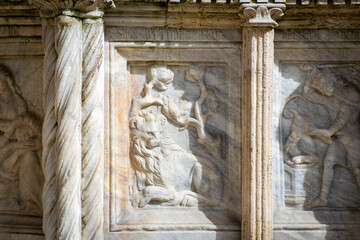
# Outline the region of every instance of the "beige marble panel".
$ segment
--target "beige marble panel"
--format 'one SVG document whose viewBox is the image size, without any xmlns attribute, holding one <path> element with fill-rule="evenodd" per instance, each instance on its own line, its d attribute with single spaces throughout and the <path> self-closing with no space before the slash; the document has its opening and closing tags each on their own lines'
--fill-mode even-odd
<svg viewBox="0 0 360 240">
<path fill-rule="evenodd" d="M 183 39 L 184 43 L 109 43 L 109 100 L 107 104 L 109 111 L 107 123 L 107 147 L 106 170 L 110 181 L 107 196 L 109 196 L 107 221 L 110 225 L 109 234 L 110 238 L 120 238 L 133 239 L 139 236 L 154 237 L 167 240 L 172 231 L 174 237 L 184 237 L 193 232 L 191 239 L 202 237 L 213 239 L 221 235 L 221 239 L 238 239 L 240 227 L 239 216 L 241 212 L 240 173 L 240 123 L 240 100 L 239 45 L 224 43 L 220 49 L 213 46 L 211 42 L 190 44 Z"/>
</svg>

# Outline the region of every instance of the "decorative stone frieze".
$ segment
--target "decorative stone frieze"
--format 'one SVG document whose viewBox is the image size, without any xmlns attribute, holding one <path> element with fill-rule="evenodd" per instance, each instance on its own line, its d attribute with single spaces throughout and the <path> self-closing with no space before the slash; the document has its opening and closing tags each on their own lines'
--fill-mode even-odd
<svg viewBox="0 0 360 240">
<path fill-rule="evenodd" d="M 360 231 L 359 109 L 360 89 L 359 0 L 143 0 L 116 0 L 117 8 L 104 13 L 114 2 L 106 0 L 13 0 L 0 3 L 0 239 L 18 238 L 45 239 L 157 239 L 216 240 L 263 239 L 357 239 Z M 45 181 L 40 201 L 43 176 Z M 16 232 L 30 235 L 13 236 Z M 39 80 L 43 74 L 43 90 Z"/>
</svg>

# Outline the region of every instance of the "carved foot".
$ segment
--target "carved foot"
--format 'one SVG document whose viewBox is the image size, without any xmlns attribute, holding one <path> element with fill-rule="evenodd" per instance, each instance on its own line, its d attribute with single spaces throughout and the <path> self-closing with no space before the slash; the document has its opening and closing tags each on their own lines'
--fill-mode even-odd
<svg viewBox="0 0 360 240">
<path fill-rule="evenodd" d="M 323 207 L 327 206 L 327 199 L 326 199 L 319 197 L 317 198 L 310 203 L 309 203 L 305 205 L 304 206 L 305 209 L 317 208 L 318 207 Z"/>
<path fill-rule="evenodd" d="M 183 190 L 185 191 L 178 192 L 177 191 L 176 196 L 173 200 L 166 202 L 162 203 L 163 206 L 177 206 L 196 207 L 202 205 L 210 207 L 225 207 L 225 205 L 219 200 L 209 199 L 205 197 L 200 194 L 187 190 Z"/>
<path fill-rule="evenodd" d="M 151 201 L 167 202 L 172 200 L 175 199 L 175 194 L 174 194 L 165 188 L 156 186 L 150 186 L 146 187 L 140 191 L 133 194 L 132 195 L 132 206 L 141 208 L 145 206 Z"/>
<path fill-rule="evenodd" d="M 196 194 L 191 191 L 182 191 L 176 193 L 175 198 L 167 202 L 162 203 L 161 205 L 166 206 L 179 206 L 194 207 L 199 205 L 199 201 L 197 197 L 196 198 Z M 189 194 L 189 193 L 193 193 L 194 194 Z"/>
</svg>

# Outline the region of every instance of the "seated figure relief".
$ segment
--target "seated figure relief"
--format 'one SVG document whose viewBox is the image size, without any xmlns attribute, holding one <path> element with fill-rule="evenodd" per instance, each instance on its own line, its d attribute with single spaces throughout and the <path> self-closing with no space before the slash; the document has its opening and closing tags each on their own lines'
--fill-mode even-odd
<svg viewBox="0 0 360 240">
<path fill-rule="evenodd" d="M 215 207 L 221 205 L 221 193 L 215 189 L 212 196 L 208 196 L 207 191 L 213 183 L 221 183 L 222 175 L 216 163 L 221 154 L 221 138 L 210 135 L 205 129 L 206 119 L 216 113 L 217 104 L 215 100 L 207 102 L 207 110 L 203 111 L 202 106 L 209 95 L 204 83 L 205 69 L 200 67 L 189 68 L 184 75 L 186 80 L 197 84 L 200 89 L 200 96 L 197 101 L 192 102 L 163 94 L 174 81 L 174 73 L 165 67 L 152 66 L 149 71 L 149 81 L 143 86 L 142 97 L 133 99 L 130 114 L 130 134 L 131 142 L 130 153 L 131 165 L 135 173 L 133 192 L 131 196 L 133 206 L 142 208 L 149 204 L 156 204 L 164 206 L 196 206 L 203 205 Z M 172 124 L 182 131 L 192 126 L 196 131 L 198 142 L 216 161 L 208 160 L 187 151 L 173 140 L 177 136 L 172 136 L 165 131 L 167 124 Z M 213 172 L 206 179 L 205 173 Z M 207 162 L 206 166 L 200 162 Z"/>
<path fill-rule="evenodd" d="M 43 178 L 40 166 L 41 136 L 41 122 L 35 114 L 29 111 L 27 103 L 21 94 L 20 90 L 16 84 L 10 71 L 4 66 L 0 64 L 0 210 L 14 212 L 19 211 L 32 214 L 41 214 L 41 195 L 43 183 Z"/>
<path fill-rule="evenodd" d="M 360 92 L 358 87 L 344 77 L 337 77 L 328 70 L 330 66 L 318 67 L 308 64 L 302 66 L 302 71 L 306 72 L 306 79 L 300 90 L 290 97 L 284 108 L 283 115 L 285 119 L 292 119 L 290 133 L 287 137 L 283 148 L 288 157 L 284 162 L 293 167 L 310 166 L 321 160 L 323 161 L 323 168 L 320 193 L 318 197 L 305 205 L 305 208 L 314 208 L 327 206 L 328 199 L 334 176 L 334 167 L 339 166 L 348 169 L 353 175 L 360 191 L 360 114 Z M 326 150 L 324 155 L 320 157 L 318 149 L 322 147 L 315 141 L 320 141 Z M 289 107 L 291 101 L 297 101 L 298 110 L 294 108 Z M 326 127 L 318 127 L 319 122 L 328 126 Z"/>
</svg>

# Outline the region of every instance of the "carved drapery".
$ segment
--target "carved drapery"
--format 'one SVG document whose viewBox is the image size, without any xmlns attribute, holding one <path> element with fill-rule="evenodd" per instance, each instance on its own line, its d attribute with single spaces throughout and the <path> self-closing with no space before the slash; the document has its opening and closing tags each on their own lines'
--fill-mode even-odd
<svg viewBox="0 0 360 240">
<path fill-rule="evenodd" d="M 272 160 L 271 156 L 272 122 L 272 77 L 274 57 L 274 32 L 273 28 L 277 23 L 272 19 L 282 15 L 282 5 L 262 5 L 244 4 L 242 14 L 247 20 L 244 25 L 243 32 L 242 69 L 243 73 L 242 86 L 242 104 L 243 112 L 242 129 L 248 129 L 242 133 L 242 239 L 272 239 Z"/>
<path fill-rule="evenodd" d="M 86 1 L 81 0 L 65 1 L 29 0 L 30 4 L 40 10 L 40 14 L 43 18 L 43 39 L 45 52 L 44 67 L 44 104 L 45 118 L 43 134 L 43 171 L 46 181 L 43 194 L 44 217 L 43 228 L 46 239 L 103 239 L 103 116 L 103 73 L 102 69 L 103 55 L 103 23 L 101 18 L 105 9 L 115 6 L 112 0 Z"/>
</svg>

